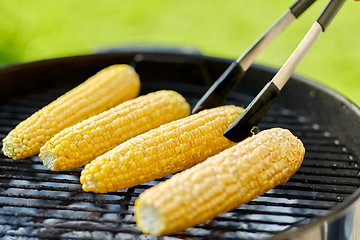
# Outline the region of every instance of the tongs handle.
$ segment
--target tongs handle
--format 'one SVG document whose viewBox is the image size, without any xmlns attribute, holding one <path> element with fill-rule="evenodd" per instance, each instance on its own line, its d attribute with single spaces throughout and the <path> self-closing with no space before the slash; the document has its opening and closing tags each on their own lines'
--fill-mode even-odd
<svg viewBox="0 0 360 240">
<path fill-rule="evenodd" d="M 209 89 L 197 103 L 193 109 L 192 113 L 198 112 L 204 109 L 220 106 L 224 104 L 229 95 L 242 78 L 257 56 L 288 26 L 305 11 L 309 7 L 317 0 L 298 0 L 254 43 L 248 50 L 229 66 L 225 71 Z"/>
<path fill-rule="evenodd" d="M 298 46 L 286 62 L 273 78 L 261 91 L 253 100 L 235 122 L 225 131 L 224 136 L 235 142 L 241 141 L 251 135 L 251 131 L 253 127 L 258 125 L 262 118 L 280 93 L 281 90 L 293 73 L 295 69 L 315 42 L 322 32 L 324 32 L 345 1 L 346 0 L 331 0 L 307 33 Z"/>
</svg>

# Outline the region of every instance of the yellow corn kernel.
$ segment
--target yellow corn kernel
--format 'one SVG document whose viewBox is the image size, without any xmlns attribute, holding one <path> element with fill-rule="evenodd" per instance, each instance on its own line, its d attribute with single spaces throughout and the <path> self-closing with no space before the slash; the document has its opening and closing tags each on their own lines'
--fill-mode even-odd
<svg viewBox="0 0 360 240">
<path fill-rule="evenodd" d="M 104 154 L 98 157 L 90 163 L 86 165 L 81 174 L 81 182 L 84 191 L 89 191 L 102 193 L 111 192 L 130 187 L 168 175 L 189 167 L 235 144 L 222 135 L 216 134 L 218 132 L 223 133 L 238 116 L 242 113 L 244 109 L 236 106 L 223 106 L 216 108 L 202 111 L 196 114 L 166 124 L 130 139 Z M 103 180 L 94 178 L 96 173 L 90 171 L 94 165 L 101 166 L 107 163 L 111 168 L 106 168 L 106 176 L 110 179 L 118 179 L 118 181 L 112 182 L 111 186 L 104 184 Z M 111 160 L 115 163 L 110 164 Z M 94 177 L 87 176 L 92 174 Z M 101 182 L 101 188 L 98 186 Z"/>
<path fill-rule="evenodd" d="M 138 75 L 131 66 L 124 64 L 120 64 L 111 66 L 102 70 L 81 84 L 38 111 L 15 127 L 3 140 L 3 146 L 2 150 L 5 155 L 16 160 L 17 159 L 26 158 L 38 153 L 42 145 L 59 131 L 94 115 L 109 109 L 117 105 L 126 100 L 132 99 L 138 95 L 140 90 L 140 81 Z"/>
<path fill-rule="evenodd" d="M 263 131 L 255 135 L 187 170 L 175 175 L 168 180 L 143 192 L 135 202 L 135 217 L 138 228 L 145 233 L 155 235 L 164 235 L 174 233 L 210 220 L 221 214 L 262 195 L 279 184 L 285 182 L 295 173 L 302 163 L 305 152 L 302 142 L 286 129 L 275 128 Z"/>
<path fill-rule="evenodd" d="M 132 99 L 124 102 L 119 105 L 97 115 L 91 117 L 61 131 L 44 144 L 40 151 L 39 155 L 42 160 L 44 165 L 54 171 L 67 170 L 83 166 L 116 146 L 124 142 L 130 138 L 166 123 L 188 116 L 190 113 L 190 106 L 182 96 L 176 92 L 168 90 L 162 90 Z M 64 159 L 70 160 L 68 165 L 63 164 Z M 77 154 L 83 157 L 82 159 L 76 158 Z M 64 157 L 59 156 L 62 149 Z M 152 114 L 155 112 L 159 113 L 156 115 Z"/>
</svg>

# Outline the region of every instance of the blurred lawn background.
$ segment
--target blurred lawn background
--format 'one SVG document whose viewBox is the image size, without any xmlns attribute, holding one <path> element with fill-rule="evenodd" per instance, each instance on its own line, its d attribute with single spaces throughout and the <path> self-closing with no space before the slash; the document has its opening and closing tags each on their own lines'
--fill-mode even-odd
<svg viewBox="0 0 360 240">
<path fill-rule="evenodd" d="M 39 0 L 0 0 L 0 66 L 59 57 L 89 54 L 101 49 L 133 45 L 153 45 L 194 48 L 206 55 L 236 59 L 293 4 L 293 0 L 289 1 L 279 0 L 263 1 L 233 0 L 138 0 L 129 1 L 119 0 L 63 0 L 59 1 Z M 321 83 L 344 95 L 360 106 L 360 71 L 359 67 L 360 51 L 359 43 L 360 37 L 359 17 L 360 3 L 350 0 L 345 4 L 327 30 L 318 40 L 296 70 L 296 73 Z M 294 50 L 327 3 L 327 0 L 319 0 L 287 29 L 256 59 L 256 63 L 273 67 L 280 68 Z"/>
</svg>

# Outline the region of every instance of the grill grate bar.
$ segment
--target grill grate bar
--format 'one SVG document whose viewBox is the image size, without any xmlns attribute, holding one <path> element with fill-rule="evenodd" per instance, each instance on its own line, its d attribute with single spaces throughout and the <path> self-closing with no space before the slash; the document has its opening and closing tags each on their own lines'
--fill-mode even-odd
<svg viewBox="0 0 360 240">
<path fill-rule="evenodd" d="M 321 172 L 307 171 L 303 170 L 300 168 L 296 173 L 294 176 L 309 175 L 317 176 L 330 177 L 348 178 L 352 178 L 359 179 L 360 177 L 360 175 L 356 174 L 350 174 L 340 173 L 336 173 L 332 172 L 332 173 Z"/>
<path fill-rule="evenodd" d="M 6 164 L 15 164 L 16 166 L 22 164 L 27 164 L 31 165 L 36 164 L 42 164 L 42 162 L 40 161 L 34 161 L 33 159 L 37 158 L 35 157 L 23 159 L 19 159 L 15 161 L 11 159 L 7 158 L 2 154 L 2 157 L 0 157 L 0 162 Z"/>
<path fill-rule="evenodd" d="M 42 173 L 58 175 L 60 174 L 73 175 L 80 176 L 80 171 L 78 172 L 74 171 L 58 172 L 53 171 L 44 169 L 36 169 L 36 173 Z M 14 171 L 23 172 L 34 173 L 34 169 L 29 169 L 21 167 L 7 166 L 0 166 L 0 172 L 1 170 L 8 171 Z"/>
<path fill-rule="evenodd" d="M 50 178 L 40 177 L 21 176 L 19 176 L 6 174 L 2 174 L 1 176 L 0 174 L 0 179 L 8 179 L 19 180 L 23 180 L 37 182 L 49 182 L 58 183 L 75 184 L 79 184 L 80 182 L 79 180 L 61 179 Z"/>
<path fill-rule="evenodd" d="M 25 194 L 19 193 L 21 194 L 7 193 L 0 193 L 0 197 L 15 198 L 35 199 L 44 200 L 58 201 L 71 202 L 97 203 L 108 204 L 118 204 L 121 199 L 117 200 L 104 199 L 100 199 L 92 198 L 94 199 L 86 198 L 75 197 L 59 196 L 41 195 L 29 194 Z"/>
<path fill-rule="evenodd" d="M 356 166 L 347 166 L 335 164 L 315 164 L 303 163 L 302 166 L 303 169 L 304 167 L 311 168 L 326 168 L 334 170 L 354 170 L 359 171 L 360 169 L 360 167 Z"/>
<path fill-rule="evenodd" d="M 69 187 L 57 187 L 41 185 L 35 185 L 17 184 L 12 184 L 0 183 L 0 188 L 7 189 L 11 188 L 26 189 L 36 190 L 40 191 L 41 190 L 56 191 L 75 192 L 79 193 L 83 193 L 81 186 L 78 185 L 71 188 Z"/>
<path fill-rule="evenodd" d="M 356 159 L 345 158 L 333 157 L 328 157 L 328 158 L 321 156 L 313 156 L 309 154 L 307 154 L 306 156 L 305 154 L 304 160 L 308 160 L 329 161 L 336 161 L 348 163 L 353 163 L 357 164 L 358 160 Z"/>
<path fill-rule="evenodd" d="M 274 225 L 287 226 L 289 225 L 289 221 L 269 221 L 263 220 L 245 219 L 239 219 L 227 217 L 218 217 L 214 219 L 213 222 L 220 221 L 236 222 L 247 223 L 255 223 L 259 224 Z M 290 223 L 293 224 L 297 222 L 295 222 Z"/>
<path fill-rule="evenodd" d="M 275 198 L 281 198 L 290 199 L 295 200 L 293 199 L 302 200 L 312 200 L 316 201 L 335 202 L 341 202 L 345 199 L 342 197 L 338 196 L 337 198 L 333 197 L 326 197 L 314 196 L 310 196 L 295 194 L 290 194 L 272 193 L 265 193 L 263 196 Z"/>
<path fill-rule="evenodd" d="M 85 208 L 69 206 L 56 205 L 52 205 L 34 204 L 21 203 L 7 202 L 0 202 L 0 206 L 3 207 L 13 207 L 28 208 L 32 208 L 44 210 L 65 210 L 78 211 L 82 211 L 86 212 L 89 211 L 89 208 Z M 93 208 L 92 207 L 91 212 L 106 213 L 118 213 L 118 211 L 116 211 L 100 208 Z"/>
<path fill-rule="evenodd" d="M 313 138 L 302 139 L 302 141 L 305 145 L 320 146 L 334 146 L 342 148 L 346 146 L 345 145 L 339 142 L 334 138 L 333 138 L 330 137 L 325 140 L 324 139 L 320 140 L 321 139 L 311 139 Z"/>
<path fill-rule="evenodd" d="M 290 178 L 288 182 L 302 183 L 309 184 L 329 185 L 333 185 L 338 186 L 338 185 L 347 186 L 351 186 L 360 187 L 360 183 L 356 182 L 340 182 L 336 180 L 330 181 L 320 180 L 306 179 Z"/>
<path fill-rule="evenodd" d="M 316 148 L 315 146 L 313 147 L 308 147 L 306 151 L 310 153 L 312 152 L 321 153 L 327 153 L 340 154 L 351 155 L 351 152 L 350 151 L 339 149 L 341 150 L 334 150 L 322 149 Z"/>
<path fill-rule="evenodd" d="M 259 210 L 249 209 L 236 208 L 230 211 L 230 212 L 234 213 L 238 213 L 250 215 L 252 214 L 261 215 L 266 215 L 283 216 L 287 216 L 299 218 L 316 218 L 321 217 L 321 216 L 313 214 L 314 213 L 300 213 L 282 212 L 264 211 Z"/>
<path fill-rule="evenodd" d="M 306 186 L 308 187 L 300 186 L 294 186 L 280 185 L 276 187 L 275 188 L 275 189 L 299 191 L 316 192 L 330 193 L 343 194 L 353 194 L 354 192 L 355 191 L 341 189 L 327 188 L 321 188 Z M 290 181 L 293 182 L 304 182 L 302 181 Z"/>
<path fill-rule="evenodd" d="M 40 213 L 42 214 L 34 213 L 17 213 L 17 217 L 41 219 L 45 218 L 46 219 L 66 220 L 69 221 L 85 221 L 97 223 L 110 223 L 112 224 L 132 223 L 134 222 L 123 221 L 120 217 L 120 220 L 112 219 L 111 221 L 97 217 L 90 220 L 89 219 L 88 217 L 69 217 L 53 214 L 48 214 Z M 13 216 L 13 212 L 1 212 L 0 215 L 5 216 Z M 127 213 L 124 211 L 120 211 L 116 214 Z M 89 209 L 90 212 L 93 209 Z"/>
<path fill-rule="evenodd" d="M 310 139 L 314 140 L 323 141 L 324 139 L 328 140 L 332 138 L 330 137 L 325 136 L 323 132 L 316 132 L 298 131 L 293 131 L 292 129 L 288 129 L 291 130 L 294 135 L 303 140 Z M 334 137 L 333 139 L 335 139 Z"/>
<path fill-rule="evenodd" d="M 218 226 L 211 226 L 205 225 L 198 228 L 209 230 L 211 230 L 214 234 L 214 232 L 219 231 L 224 232 L 222 231 L 233 232 L 240 232 L 255 233 L 259 234 L 260 233 L 264 233 L 273 235 L 278 233 L 278 231 L 270 230 L 259 229 L 253 228 L 245 228 L 228 225 L 229 226 L 222 226 L 224 225 Z M 174 235 L 180 237 L 183 235 Z M 198 237 L 202 238 L 205 236 L 199 236 Z M 212 235 L 209 239 L 213 239 Z M 226 237 L 224 238 L 222 237 L 221 239 L 226 239 Z M 190 235 L 190 237 L 193 237 L 193 235 Z"/>
<path fill-rule="evenodd" d="M 318 210 L 330 210 L 330 208 L 329 206 L 319 205 L 311 204 L 313 205 L 294 203 L 284 203 L 272 202 L 256 200 L 257 201 L 251 201 L 247 204 L 250 205 L 258 205 L 269 206 L 278 207 L 297 208 L 302 208 Z"/>
</svg>

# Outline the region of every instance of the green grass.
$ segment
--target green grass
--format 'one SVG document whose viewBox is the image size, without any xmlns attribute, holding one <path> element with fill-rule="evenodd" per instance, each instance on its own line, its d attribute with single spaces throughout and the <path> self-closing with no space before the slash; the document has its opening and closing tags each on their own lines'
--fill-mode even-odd
<svg viewBox="0 0 360 240">
<path fill-rule="evenodd" d="M 262 33 L 292 5 L 293 1 L 273 0 L 269 1 L 219 0 L 108 0 L 64 0 L 60 1 L 42 0 L 0 0 L 0 65 L 5 65 L 51 58 L 92 53 L 99 49 L 129 45 L 148 44 L 181 47 L 190 47 L 200 50 L 203 54 L 234 59 L 241 55 Z M 353 1 L 347 1 L 325 33 L 321 36 L 296 70 L 298 74 L 319 82 L 339 92 L 360 106 L 360 96 L 358 92 L 360 88 L 360 73 L 358 66 L 360 55 L 359 39 L 360 41 L 359 18 L 360 3 Z M 278 68 L 285 62 L 320 13 L 327 1 L 319 0 L 283 33 L 257 58 L 256 63 L 262 64 Z"/>
</svg>

